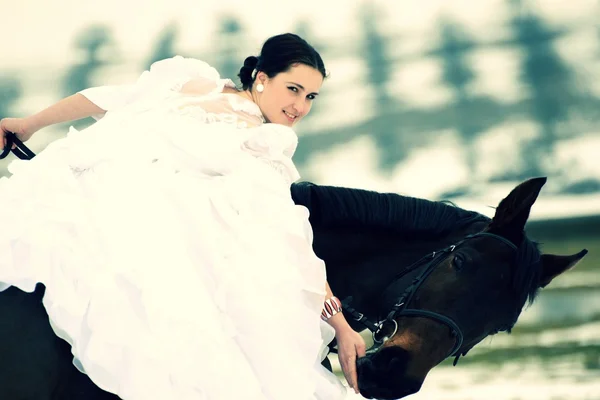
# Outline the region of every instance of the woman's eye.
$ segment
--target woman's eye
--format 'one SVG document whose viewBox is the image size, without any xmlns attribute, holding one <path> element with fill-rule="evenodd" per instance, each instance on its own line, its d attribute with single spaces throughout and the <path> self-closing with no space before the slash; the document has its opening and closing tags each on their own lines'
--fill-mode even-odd
<svg viewBox="0 0 600 400">
<path fill-rule="evenodd" d="M 313 100 L 317 97 L 314 95 L 309 95 L 306 97 L 310 100 Z"/>
<path fill-rule="evenodd" d="M 298 88 L 294 87 L 289 87 L 287 88 L 296 93 L 298 92 Z"/>
<path fill-rule="evenodd" d="M 464 264 L 464 258 L 460 254 L 456 254 L 458 255 L 455 255 L 452 261 L 453 266 L 458 270 L 462 269 L 462 268 Z"/>
</svg>

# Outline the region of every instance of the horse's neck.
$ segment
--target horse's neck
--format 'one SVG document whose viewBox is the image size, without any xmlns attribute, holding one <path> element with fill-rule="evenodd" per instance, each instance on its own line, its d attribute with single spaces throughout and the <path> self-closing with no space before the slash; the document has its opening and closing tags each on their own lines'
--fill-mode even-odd
<svg viewBox="0 0 600 400">
<path fill-rule="evenodd" d="M 315 232 L 315 249 L 318 255 L 326 261 L 328 281 L 334 293 L 340 298 L 353 297 L 353 303 L 355 307 L 365 307 L 369 304 L 373 304 L 373 299 L 378 298 L 391 281 L 397 277 L 411 265 L 426 255 L 455 243 L 467 235 L 481 230 L 486 224 L 476 223 L 463 228 L 435 238 L 422 236 L 403 236 L 396 234 L 377 232 L 345 232 L 341 231 Z"/>
</svg>

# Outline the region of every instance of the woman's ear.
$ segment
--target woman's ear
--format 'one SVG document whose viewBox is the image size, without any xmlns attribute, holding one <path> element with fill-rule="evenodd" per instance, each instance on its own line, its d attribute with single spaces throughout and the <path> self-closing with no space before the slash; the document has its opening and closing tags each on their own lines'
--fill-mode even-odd
<svg viewBox="0 0 600 400">
<path fill-rule="evenodd" d="M 264 85 L 269 79 L 266 73 L 265 73 L 261 71 L 257 73 L 256 80 L 257 83 L 260 83 Z"/>
</svg>

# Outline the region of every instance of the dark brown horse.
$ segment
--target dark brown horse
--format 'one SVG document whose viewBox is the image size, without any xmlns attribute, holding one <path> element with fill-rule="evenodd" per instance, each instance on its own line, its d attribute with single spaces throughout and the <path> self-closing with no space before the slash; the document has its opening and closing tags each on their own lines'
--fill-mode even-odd
<svg viewBox="0 0 600 400">
<path fill-rule="evenodd" d="M 522 183 L 500 202 L 492 219 L 445 204 L 395 195 L 345 189 L 303 185 L 292 189 L 297 203 L 305 204 L 311 211 L 316 253 L 326 261 L 329 281 L 333 291 L 342 299 L 348 299 L 347 318 L 357 317 L 365 323 L 355 323 L 356 331 L 367 327 L 375 331 L 378 346 L 357 362 L 360 393 L 367 398 L 398 399 L 418 391 L 429 371 L 450 355 L 457 359 L 486 337 L 502 331 L 510 332 L 526 303 L 533 301 L 538 291 L 583 258 L 588 250 L 567 256 L 541 254 L 537 244 L 528 239 L 524 229 L 530 210 L 547 179 L 537 178 Z"/>
<path fill-rule="evenodd" d="M 361 190 L 321 186 L 305 183 L 293 185 L 292 194 L 295 202 L 306 206 L 311 212 L 315 251 L 326 262 L 328 278 L 334 292 L 346 302 L 346 315 L 356 330 L 372 328 L 379 345 L 358 361 L 359 386 L 364 397 L 387 399 L 400 398 L 418 391 L 429 371 L 447 357 L 462 355 L 488 335 L 511 329 L 525 304 L 534 300 L 537 290 L 574 265 L 586 254 L 585 250 L 570 256 L 542 255 L 536 245 L 525 236 L 524 227 L 531 208 L 545 182 L 545 177 L 523 182 L 501 202 L 493 219 L 443 203 Z M 69 346 L 53 334 L 41 302 L 44 288 L 39 286 L 35 293 L 27 294 L 13 288 L 0 293 L 0 394 L 7 399 L 64 399 L 109 400 L 117 397 L 100 390 L 73 367 Z"/>
</svg>

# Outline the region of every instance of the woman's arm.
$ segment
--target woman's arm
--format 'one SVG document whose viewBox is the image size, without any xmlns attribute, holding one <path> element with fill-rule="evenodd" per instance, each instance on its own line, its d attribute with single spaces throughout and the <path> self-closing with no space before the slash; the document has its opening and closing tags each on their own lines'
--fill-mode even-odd
<svg viewBox="0 0 600 400">
<path fill-rule="evenodd" d="M 25 118 L 5 118 L 0 121 L 0 140 L 3 148 L 6 144 L 5 135 L 10 132 L 16 134 L 21 141 L 28 141 L 34 133 L 43 128 L 58 123 L 73 121 L 92 116 L 105 114 L 104 110 L 81 94 L 78 93 L 61 100 L 49 107 L 37 113 Z"/>
<path fill-rule="evenodd" d="M 23 141 L 28 140 L 35 132 L 48 126 L 60 123 L 73 121 L 96 115 L 104 114 L 107 110 L 104 110 L 81 94 L 78 93 L 61 100 L 41 111 L 25 118 L 6 118 L 1 121 L 1 128 L 3 134 L 10 132 L 15 133 Z"/>
<path fill-rule="evenodd" d="M 338 358 L 343 372 L 349 385 L 354 389 L 356 393 L 359 393 L 356 366 L 356 359 L 365 355 L 366 346 L 362 336 L 351 328 L 341 311 L 341 302 L 334 296 L 328 283 L 326 283 L 326 299 L 322 318 L 330 324 L 335 329 L 338 348 Z"/>
<path fill-rule="evenodd" d="M 334 328 L 336 332 L 336 336 L 339 332 L 342 332 L 353 329 L 350 326 L 344 316 L 342 312 L 337 312 L 332 316 L 325 320 Z M 334 295 L 328 283 L 326 283 L 326 299 L 331 299 L 335 298 L 337 300 Z M 341 310 L 341 305 L 340 308 Z"/>
<path fill-rule="evenodd" d="M 61 100 L 56 103 L 37 113 L 25 118 L 25 130 L 33 132 L 54 124 L 74 121 L 96 115 L 103 114 L 107 112 L 80 93 L 77 93 Z"/>
<path fill-rule="evenodd" d="M 101 86 L 87 89 L 63 99 L 51 106 L 29 117 L 23 118 L 6 118 L 0 121 L 0 140 L 8 132 L 15 133 L 20 140 L 26 141 L 37 131 L 43 128 L 54 124 L 73 121 L 89 117 L 100 118 L 108 111 L 120 108 L 141 99 L 146 98 L 149 94 L 171 90 L 181 90 L 180 86 L 192 79 L 197 78 L 211 79 L 215 83 L 219 77 L 218 72 L 203 61 L 176 56 L 171 58 L 155 62 L 148 71 L 144 71 L 134 84 Z"/>
</svg>

